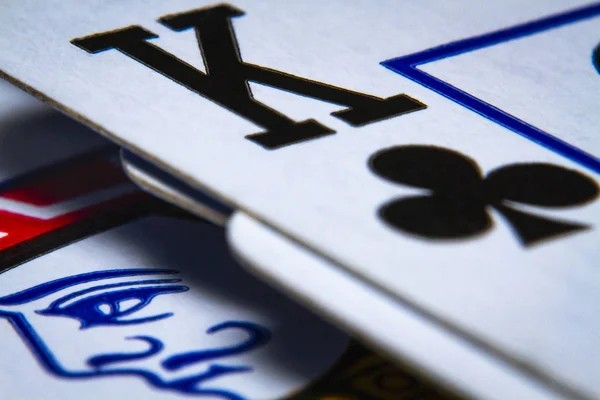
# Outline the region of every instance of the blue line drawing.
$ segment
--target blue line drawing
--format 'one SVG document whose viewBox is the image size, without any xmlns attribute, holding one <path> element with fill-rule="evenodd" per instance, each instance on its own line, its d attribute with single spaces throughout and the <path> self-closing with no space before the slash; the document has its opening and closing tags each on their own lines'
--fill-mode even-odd
<svg viewBox="0 0 600 400">
<path fill-rule="evenodd" d="M 168 274 L 177 274 L 179 271 L 163 269 L 122 269 L 120 270 L 106 270 L 80 274 L 58 279 L 38 285 L 10 295 L 0 297 L 0 306 L 8 306 L 24 304 L 44 297 L 70 287 L 84 283 L 113 278 L 145 275 Z"/>
<path fill-rule="evenodd" d="M 8 321 L 40 364 L 50 373 L 58 377 L 72 379 L 85 379 L 112 376 L 135 376 L 143 379 L 153 387 L 189 395 L 217 397 L 228 400 L 245 400 L 242 396 L 229 390 L 203 387 L 206 382 L 225 375 L 251 372 L 253 368 L 246 365 L 228 365 L 211 362 L 203 372 L 168 380 L 150 370 L 115 366 L 122 362 L 146 359 L 160 354 L 164 348 L 162 341 L 151 336 L 140 335 L 125 338 L 145 342 L 150 347 L 145 351 L 133 353 L 112 353 L 93 355 L 86 360 L 90 370 L 72 371 L 64 368 L 42 338 L 22 312 L 4 309 L 0 309 L 0 318 Z M 169 317 L 172 313 L 123 321 L 118 318 L 132 314 L 146 306 L 158 295 L 188 291 L 188 286 L 172 285 L 182 279 L 149 279 L 100 285 L 74 292 L 53 301 L 47 309 L 35 311 L 38 315 L 69 317 L 80 321 L 83 329 L 101 325 L 117 326 L 127 324 L 141 324 Z M 271 332 L 266 328 L 253 322 L 229 320 L 210 327 L 205 332 L 210 335 L 227 330 L 242 330 L 248 337 L 240 343 L 212 349 L 194 350 L 168 356 L 161 363 L 165 371 L 173 371 L 199 363 L 245 353 L 266 345 L 271 340 Z M 77 285 L 101 280 L 145 275 L 178 274 L 176 270 L 144 269 L 123 269 L 91 272 L 58 279 L 0 298 L 0 307 L 13 307 L 28 303 Z M 133 285 L 132 288 L 97 294 L 76 300 L 86 294 Z M 122 309 L 121 303 L 128 300 L 138 300 L 133 306 Z M 103 311 L 101 305 L 108 305 L 110 309 Z"/>
<path fill-rule="evenodd" d="M 103 285 L 73 293 L 51 303 L 47 309 L 35 311 L 40 315 L 55 316 L 64 316 L 78 319 L 81 323 L 81 329 L 102 325 L 128 325 L 154 321 L 172 316 L 174 313 L 167 313 L 136 319 L 120 320 L 119 318 L 132 314 L 147 306 L 154 297 L 162 294 L 182 292 L 189 290 L 187 286 L 174 285 L 139 287 L 116 291 L 107 292 L 85 298 L 64 306 L 62 304 L 74 297 L 83 295 L 91 291 L 107 289 L 122 286 L 126 283 L 138 285 L 152 283 L 168 283 L 178 280 L 150 280 L 146 281 L 126 282 L 121 284 Z M 123 310 L 122 303 L 128 300 L 135 300 L 138 302 L 133 306 Z M 107 311 L 100 309 L 101 305 L 108 307 Z"/>
<path fill-rule="evenodd" d="M 584 7 L 478 36 L 453 42 L 408 55 L 384 61 L 381 65 L 414 81 L 467 108 L 567 158 L 600 174 L 600 159 L 541 130 L 516 117 L 437 78 L 418 69 L 417 66 L 480 49 L 584 20 L 600 16 L 600 3 L 595 3 Z"/>
</svg>

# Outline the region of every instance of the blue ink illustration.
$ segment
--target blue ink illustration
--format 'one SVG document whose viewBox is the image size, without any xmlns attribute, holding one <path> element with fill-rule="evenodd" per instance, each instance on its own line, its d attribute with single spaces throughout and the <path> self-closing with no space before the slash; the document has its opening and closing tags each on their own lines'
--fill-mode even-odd
<svg viewBox="0 0 600 400">
<path fill-rule="evenodd" d="M 0 297 L 0 317 L 9 322 L 42 366 L 49 372 L 58 377 L 73 379 L 85 379 L 109 376 L 133 376 L 141 378 L 155 388 L 191 395 L 217 397 L 229 400 L 244 400 L 241 395 L 224 389 L 207 387 L 206 382 L 230 374 L 238 374 L 252 371 L 252 367 L 247 365 L 230 365 L 214 362 L 225 357 L 243 354 L 261 347 L 268 343 L 271 337 L 270 331 L 261 325 L 246 321 L 226 321 L 207 328 L 206 333 L 211 335 L 230 330 L 240 330 L 248 336 L 243 342 L 224 347 L 189 351 L 167 356 L 160 364 L 167 371 L 173 371 L 200 363 L 208 363 L 204 372 L 171 380 L 167 380 L 150 370 L 119 366 L 126 362 L 160 356 L 165 346 L 159 338 L 143 335 L 126 337 L 126 339 L 143 342 L 149 346 L 146 350 L 134 353 L 110 353 L 91 356 L 86 360 L 90 370 L 75 371 L 64 368 L 24 314 L 18 311 L 18 306 L 32 302 L 74 286 L 101 280 L 148 275 L 167 275 L 178 274 L 176 270 L 154 269 L 121 269 L 91 272 L 53 280 L 10 295 Z M 79 321 L 81 330 L 102 326 L 116 326 L 142 324 L 169 318 L 174 313 L 165 313 L 140 318 L 126 319 L 147 306 L 158 296 L 188 291 L 189 287 L 178 284 L 182 279 L 152 279 L 103 284 L 76 291 L 51 302 L 47 308 L 35 311 L 40 316 L 65 317 Z"/>
<path fill-rule="evenodd" d="M 449 43 L 412 54 L 384 61 L 381 65 L 414 81 L 512 131 L 517 133 L 539 144 L 600 174 L 600 159 L 533 126 L 524 121 L 497 108 L 492 105 L 461 90 L 456 87 L 417 68 L 421 65 L 531 35 L 595 17 L 600 16 L 600 4 L 596 3 L 585 7 L 489 33 L 483 35 Z"/>
</svg>

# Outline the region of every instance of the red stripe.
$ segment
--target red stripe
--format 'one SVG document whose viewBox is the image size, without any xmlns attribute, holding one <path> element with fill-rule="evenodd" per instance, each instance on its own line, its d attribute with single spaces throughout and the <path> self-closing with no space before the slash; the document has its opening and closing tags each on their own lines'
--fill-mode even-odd
<svg viewBox="0 0 600 400">
<path fill-rule="evenodd" d="M 106 154 L 100 157 L 94 156 L 90 159 L 85 159 L 78 165 L 70 165 L 68 169 L 61 169 L 56 174 L 41 176 L 39 180 L 29 182 L 27 186 L 16 188 L 0 195 L 2 197 L 37 206 L 47 206 L 64 201 L 70 200 L 121 184 L 129 182 L 119 165 L 110 161 L 110 157 Z M 0 238 L 0 251 L 91 216 L 101 213 L 110 209 L 121 207 L 145 194 L 137 190 L 107 201 L 77 210 L 46 220 L 0 210 L 0 231 L 8 234 Z"/>
<path fill-rule="evenodd" d="M 0 196 L 6 198 L 38 206 L 46 206 L 68 200 L 122 183 L 126 182 L 127 180 L 120 167 L 109 161 L 106 157 L 92 160 L 91 161 L 56 175 L 46 177 L 25 187 L 14 189 L 1 195 Z"/>
</svg>

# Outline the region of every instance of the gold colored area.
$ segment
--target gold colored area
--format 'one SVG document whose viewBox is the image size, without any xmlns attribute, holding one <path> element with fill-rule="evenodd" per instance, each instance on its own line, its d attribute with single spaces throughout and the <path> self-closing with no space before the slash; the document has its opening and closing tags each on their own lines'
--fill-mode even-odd
<svg viewBox="0 0 600 400">
<path fill-rule="evenodd" d="M 436 388 L 425 383 L 413 375 L 353 341 L 330 371 L 303 390 L 289 397 L 288 400 L 417 400 L 458 400 L 458 398 L 442 393 Z"/>
<path fill-rule="evenodd" d="M 331 396 L 326 396 L 321 398 L 321 400 L 357 400 L 359 399 L 353 396 L 339 395 L 341 396 L 335 395 Z"/>
</svg>

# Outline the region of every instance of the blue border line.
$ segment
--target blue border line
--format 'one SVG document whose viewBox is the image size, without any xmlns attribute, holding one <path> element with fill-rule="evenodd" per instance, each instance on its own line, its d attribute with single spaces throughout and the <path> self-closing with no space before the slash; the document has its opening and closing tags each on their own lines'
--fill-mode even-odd
<svg viewBox="0 0 600 400">
<path fill-rule="evenodd" d="M 449 57 L 494 45 L 587 19 L 600 15 L 600 2 L 574 10 L 518 25 L 501 30 L 439 46 L 405 56 L 383 61 L 381 65 L 414 81 L 471 110 L 523 136 L 600 174 L 600 159 L 541 130 L 512 115 L 441 80 L 418 69 L 417 66 Z"/>
</svg>

